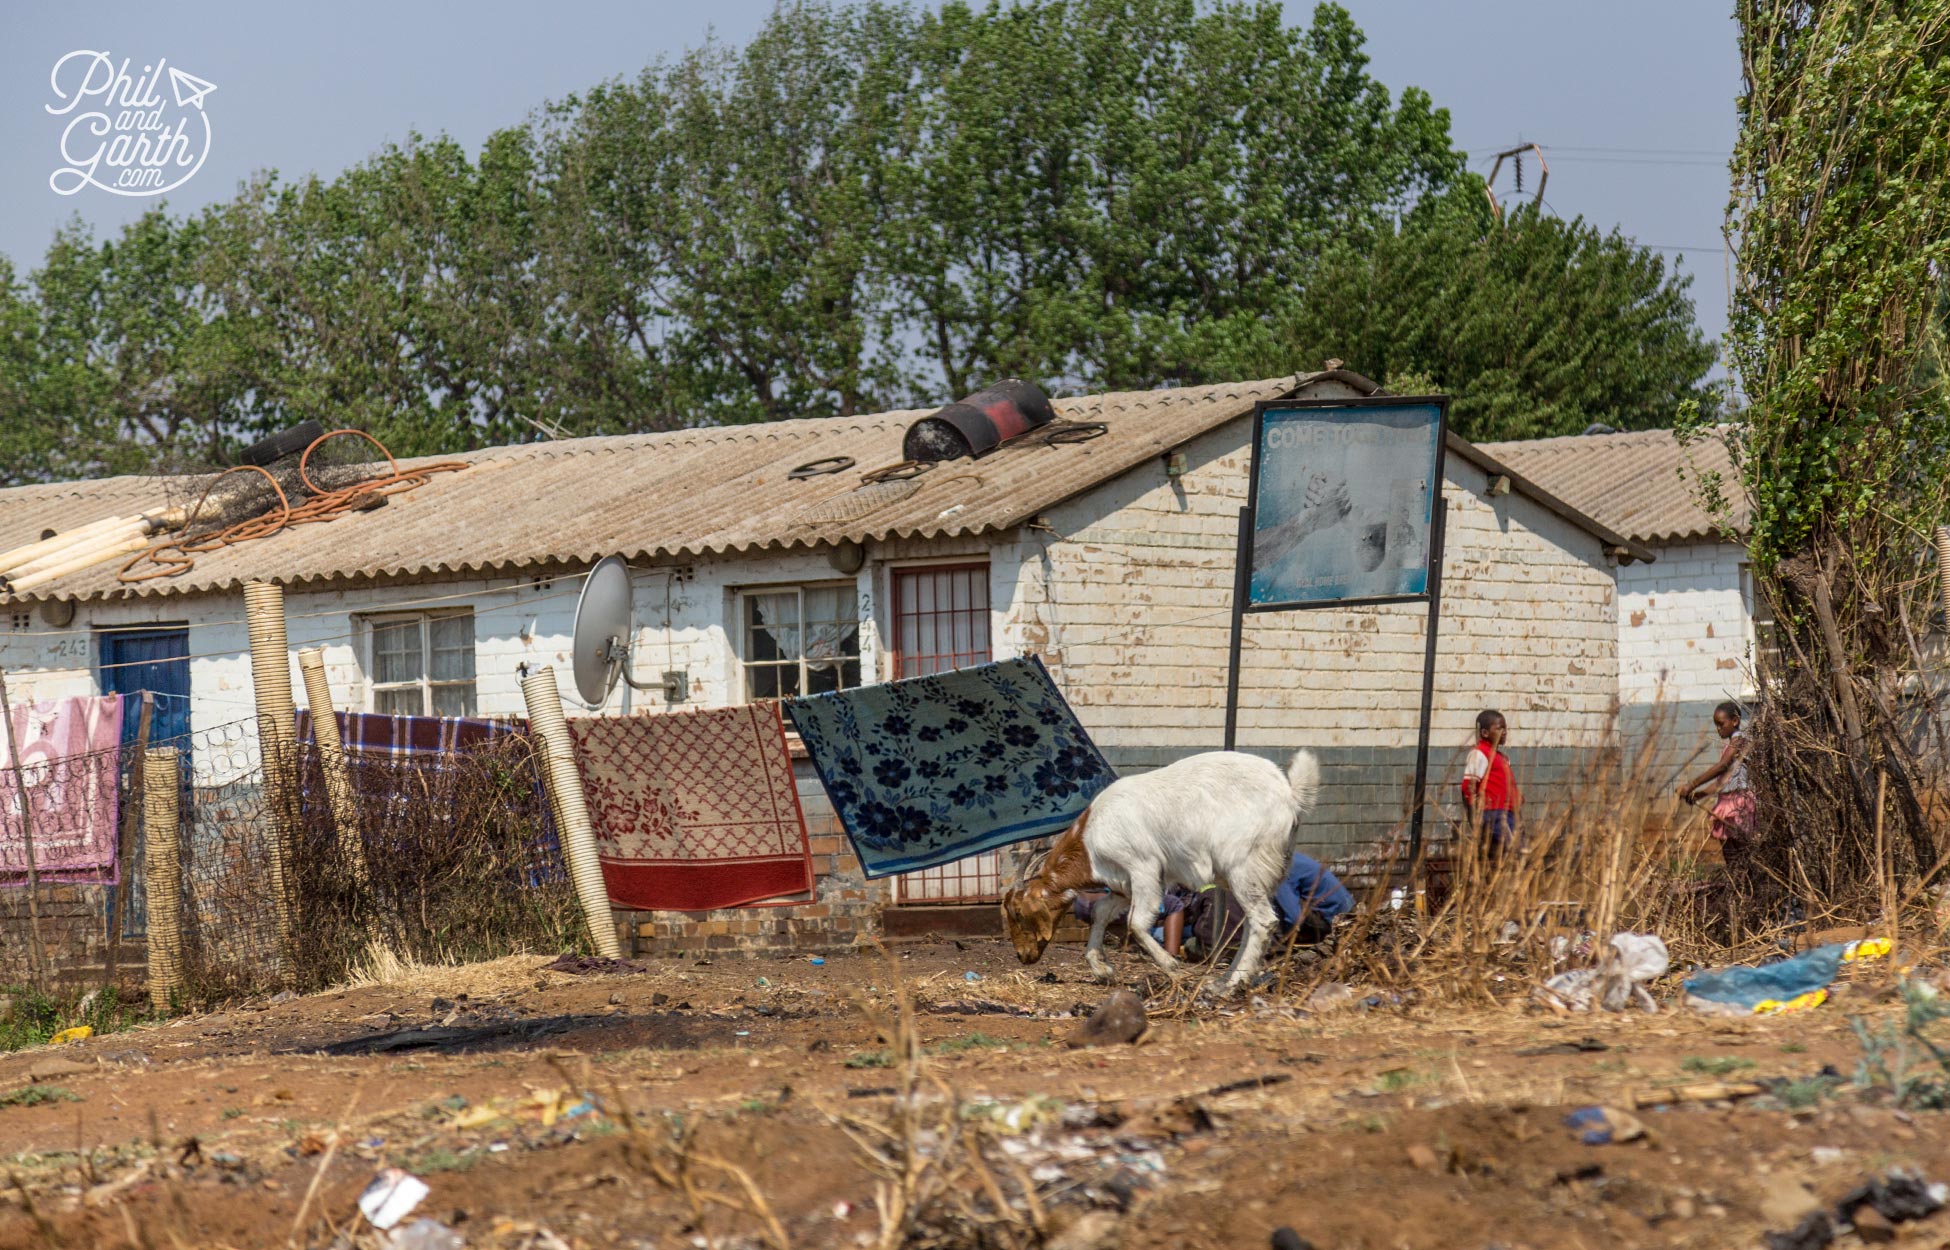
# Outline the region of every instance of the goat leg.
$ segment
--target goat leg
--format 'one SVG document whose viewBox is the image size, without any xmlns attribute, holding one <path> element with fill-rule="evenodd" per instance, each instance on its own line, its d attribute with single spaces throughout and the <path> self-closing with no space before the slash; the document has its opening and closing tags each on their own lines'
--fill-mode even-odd
<svg viewBox="0 0 1950 1250">
<path fill-rule="evenodd" d="M 1130 899 L 1113 892 L 1096 902 L 1092 910 L 1092 925 L 1085 953 L 1086 963 L 1099 981 L 1108 982 L 1114 978 L 1114 971 L 1103 952 L 1108 926 L 1130 907 Z"/>
<path fill-rule="evenodd" d="M 1265 896 L 1249 897 L 1235 890 L 1235 894 L 1246 916 L 1246 933 L 1239 952 L 1222 986 L 1223 991 L 1232 992 L 1252 979 L 1258 972 L 1264 951 L 1273 929 L 1276 913 L 1270 901 Z"/>
<path fill-rule="evenodd" d="M 1144 878 L 1133 882 L 1129 906 L 1129 928 L 1132 936 L 1142 950 L 1168 975 L 1176 976 L 1181 965 L 1151 936 L 1150 928 L 1161 907 L 1162 892 L 1156 881 L 1150 878 Z"/>
</svg>

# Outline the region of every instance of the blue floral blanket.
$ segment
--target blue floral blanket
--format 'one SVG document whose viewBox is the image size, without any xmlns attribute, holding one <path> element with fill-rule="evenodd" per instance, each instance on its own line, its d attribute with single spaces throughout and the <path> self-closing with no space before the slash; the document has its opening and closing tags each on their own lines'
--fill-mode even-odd
<svg viewBox="0 0 1950 1250">
<path fill-rule="evenodd" d="M 1076 719 L 1038 658 L 1031 657 L 855 689 L 787 700 L 787 709 L 868 877 L 878 877 L 940 865 L 1014 843 L 1062 831 L 1116 776 Z"/>
</svg>

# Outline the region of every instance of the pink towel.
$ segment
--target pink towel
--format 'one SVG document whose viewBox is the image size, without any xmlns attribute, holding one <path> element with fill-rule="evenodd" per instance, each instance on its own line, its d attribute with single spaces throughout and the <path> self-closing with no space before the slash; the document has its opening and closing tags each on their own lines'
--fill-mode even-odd
<svg viewBox="0 0 1950 1250">
<path fill-rule="evenodd" d="M 120 694 L 17 704 L 12 709 L 13 733 L 19 756 L 19 774 L 0 743 L 0 886 L 20 886 L 26 883 L 27 860 L 23 821 L 21 783 L 25 786 L 37 874 L 42 881 L 114 883 L 119 815 L 119 745 L 124 711 Z"/>
</svg>

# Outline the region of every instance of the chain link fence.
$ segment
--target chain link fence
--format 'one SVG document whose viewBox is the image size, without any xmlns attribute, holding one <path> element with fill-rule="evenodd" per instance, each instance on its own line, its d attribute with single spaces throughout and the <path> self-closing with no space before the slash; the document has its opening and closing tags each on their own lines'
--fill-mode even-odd
<svg viewBox="0 0 1950 1250">
<path fill-rule="evenodd" d="M 247 718 L 175 739 L 174 779 L 155 773 L 167 756 L 151 751 L 138 768 L 136 746 L 44 764 L 26 787 L 37 847 L 47 846 L 51 865 L 67 863 L 78 840 L 107 836 L 116 846 L 106 866 L 83 871 L 55 866 L 30 891 L 23 866 L 0 849 L 0 986 L 51 993 L 107 982 L 113 957 L 123 982 L 142 979 L 154 944 L 164 961 L 161 999 L 184 1007 L 284 989 L 307 991 L 358 979 L 393 963 L 457 963 L 515 952 L 579 950 L 584 941 L 576 901 L 536 775 L 533 739 L 519 728 L 447 753 L 398 754 L 328 751 L 302 741 L 288 755 L 298 798 L 287 817 L 273 809 L 257 722 Z M 172 910 L 156 906 L 163 882 L 148 880 L 159 811 L 174 784 L 174 940 L 153 930 Z M 21 846 L 19 787 L 0 777 L 0 847 Z M 126 892 L 120 939 L 114 933 L 118 891 Z"/>
</svg>

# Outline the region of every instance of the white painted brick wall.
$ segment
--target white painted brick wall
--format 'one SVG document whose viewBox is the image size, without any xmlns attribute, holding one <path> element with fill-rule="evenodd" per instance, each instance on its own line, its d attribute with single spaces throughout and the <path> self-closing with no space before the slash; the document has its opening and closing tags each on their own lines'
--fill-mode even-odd
<svg viewBox="0 0 1950 1250">
<path fill-rule="evenodd" d="M 1045 653 L 1083 722 L 1105 747 L 1217 747 L 1221 740 L 1236 515 L 1245 493 L 1248 420 L 1241 418 L 1187 446 L 1188 474 L 1174 485 L 1155 461 L 1051 511 L 995 563 L 1022 568 L 999 635 Z M 1596 747 L 1608 738 L 1618 690 L 1618 629 L 1614 575 L 1597 539 L 1517 495 L 1489 499 L 1483 474 L 1452 460 L 1446 490 L 1450 511 L 1434 721 L 1437 752 L 1468 741 L 1477 710 L 1500 706 L 1523 744 Z M 1248 747 L 1413 745 L 1418 714 L 1426 612 L 1420 605 L 1249 616 L 1244 639 L 1239 742 Z"/>
<path fill-rule="evenodd" d="M 1751 617 L 1739 574 L 1744 552 L 1737 545 L 1724 542 L 1703 542 L 1662 548 L 1655 563 L 1626 565 L 1619 573 L 1619 655 L 1621 698 L 1627 704 L 1716 701 L 1752 695 Z"/>
</svg>

